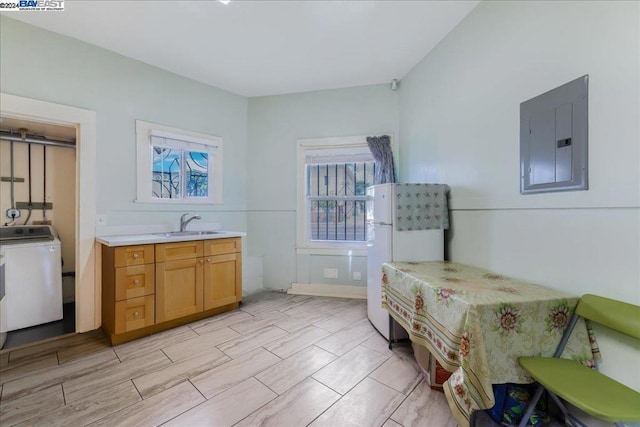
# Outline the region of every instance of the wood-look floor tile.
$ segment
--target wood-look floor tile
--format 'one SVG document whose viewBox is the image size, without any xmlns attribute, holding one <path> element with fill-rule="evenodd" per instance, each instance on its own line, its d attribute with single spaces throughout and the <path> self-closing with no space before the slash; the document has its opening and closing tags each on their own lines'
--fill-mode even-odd
<svg viewBox="0 0 640 427">
<path fill-rule="evenodd" d="M 337 355 L 342 355 L 354 348 L 377 332 L 369 322 L 368 319 L 363 319 L 331 335 L 316 343 L 316 345 Z"/>
<path fill-rule="evenodd" d="M 148 354 L 152 352 L 189 339 L 197 337 L 197 334 L 187 326 L 183 326 L 155 334 L 123 344 L 114 347 L 115 352 L 122 361 Z"/>
<path fill-rule="evenodd" d="M 157 425 L 167 422 L 172 426 L 229 425 L 276 425 L 281 426 L 331 423 L 335 425 L 383 425 L 387 427 L 409 427 L 413 425 L 451 427 L 456 426 L 443 394 L 429 389 L 421 380 L 411 392 L 415 380 L 410 348 L 397 343 L 390 352 L 385 341 L 370 325 L 366 317 L 366 304 L 362 301 L 320 297 L 298 296 L 271 292 L 247 297 L 242 308 L 116 347 L 104 349 L 104 336 L 75 335 L 55 344 L 48 343 L 0 353 L 0 411 L 18 408 L 8 420 L 26 425 L 54 426 L 59 425 Z M 487 416 L 481 417 L 477 427 L 498 427 Z M 390 416 L 401 392 L 409 394 Z M 236 358 L 225 362 L 229 356 L 221 354 L 220 347 L 229 351 Z M 7 418 L 0 412 L 0 424 L 4 427 Z M 68 399 L 65 407 L 60 402 L 60 394 Z M 148 399 L 141 400 L 140 392 Z"/>
<path fill-rule="evenodd" d="M 331 362 L 336 359 L 336 356 L 315 346 L 311 346 L 274 365 L 255 376 L 260 381 L 278 394 L 281 394 L 295 385 L 301 382 L 308 377 Z"/>
<path fill-rule="evenodd" d="M 23 377 L 28 376 L 43 369 L 50 369 L 58 365 L 58 360 L 55 353 L 47 353 L 31 358 L 23 358 L 14 363 L 9 362 L 6 366 L 0 368 L 0 383 L 4 383 L 17 380 Z"/>
<path fill-rule="evenodd" d="M 10 352 L 6 351 L 2 353 L 0 353 L 0 369 L 6 367 L 9 363 L 9 353 Z"/>
<path fill-rule="evenodd" d="M 395 353 L 393 350 L 388 348 L 388 342 L 381 334 L 377 333 L 371 336 L 371 337 L 360 344 L 362 346 L 366 348 L 377 352 L 387 356 L 391 356 Z M 393 345 L 393 349 L 399 348 L 397 347 L 403 344 L 400 343 L 396 343 Z"/>
<path fill-rule="evenodd" d="M 288 315 L 275 321 L 273 325 L 289 332 L 295 332 L 305 327 L 312 325 L 313 323 L 327 319 L 328 315 L 320 311 L 312 311 L 304 314 Z"/>
<path fill-rule="evenodd" d="M 267 427 L 298 426 L 303 426 L 308 424 L 340 398 L 339 394 L 312 379 L 308 379 L 292 388 L 250 415 L 235 426 L 240 427 L 252 427 L 256 426 Z"/>
<path fill-rule="evenodd" d="M 324 319 L 314 322 L 314 325 L 330 332 L 336 332 L 366 318 L 366 310 L 349 310 L 345 313 L 334 315 L 329 315 Z"/>
<path fill-rule="evenodd" d="M 142 400 L 136 389 L 131 381 L 126 381 L 113 387 L 91 395 L 77 402 L 60 407 L 51 412 L 42 415 L 36 418 L 30 420 L 20 425 L 29 426 L 56 427 L 87 425 L 106 416 L 110 415 L 135 403 Z"/>
<path fill-rule="evenodd" d="M 220 351 L 215 347 L 234 338 L 242 337 L 240 334 L 227 327 L 224 327 L 207 334 L 199 335 L 195 337 L 169 346 L 161 350 L 174 362 L 193 357 L 203 353 L 207 353 L 211 351 L 215 352 Z"/>
<path fill-rule="evenodd" d="M 448 406 L 444 393 L 430 389 L 426 382 L 422 381 L 392 415 L 391 418 L 405 427 L 423 426 L 426 427 L 431 426 L 456 427 L 457 423 L 453 417 Z"/>
<path fill-rule="evenodd" d="M 0 403 L 0 423 L 4 426 L 10 426 L 46 413 L 64 405 L 64 398 L 61 385 L 57 384 L 20 398 L 9 401 L 2 400 Z"/>
<path fill-rule="evenodd" d="M 307 313 L 316 312 L 326 312 L 322 309 L 332 303 L 331 302 L 331 298 L 315 297 L 317 298 L 309 299 L 296 306 L 287 309 L 282 311 L 282 313 L 292 316 L 303 315 Z"/>
<path fill-rule="evenodd" d="M 299 306 L 305 304 L 311 300 L 315 299 L 317 297 L 306 295 L 287 295 L 286 299 L 284 299 L 285 304 L 279 311 L 285 311 Z"/>
<path fill-rule="evenodd" d="M 274 311 L 278 311 L 288 308 L 288 304 L 286 300 L 280 300 L 278 301 L 268 301 L 256 304 L 251 305 L 243 306 L 242 311 L 249 313 L 254 316 L 258 317 L 266 313 Z"/>
<path fill-rule="evenodd" d="M 271 292 L 267 292 L 259 295 L 252 299 L 244 299 L 241 309 L 256 316 L 265 312 L 277 310 L 286 309 L 305 301 L 309 297 L 301 296 L 293 296 L 278 294 Z"/>
<path fill-rule="evenodd" d="M 261 348 L 259 348 L 210 370 L 191 379 L 191 381 L 207 399 L 225 391 L 271 366 L 279 362 L 281 359 L 269 352 Z"/>
<path fill-rule="evenodd" d="M 119 365 L 119 361 L 112 348 L 94 353 L 72 362 L 58 366 L 41 368 L 33 372 L 29 375 L 6 383 L 3 388 L 2 395 L 2 401 L 18 398 L 66 381 L 72 381 L 77 378 Z"/>
<path fill-rule="evenodd" d="M 264 405 L 275 398 L 277 394 L 272 391 L 254 378 L 250 378 L 180 415 L 162 426 L 164 427 L 209 426 L 224 427 L 233 425 Z"/>
<path fill-rule="evenodd" d="M 398 352 L 386 361 L 369 376 L 371 378 L 394 389 L 395 390 L 406 395 L 412 391 L 422 378 L 422 374 L 412 354 L 403 352 Z"/>
<path fill-rule="evenodd" d="M 310 425 L 318 427 L 323 426 L 365 427 L 382 425 L 385 421 L 401 403 L 406 396 L 367 377 Z"/>
<path fill-rule="evenodd" d="M 199 354 L 191 358 L 182 360 L 178 362 L 173 363 L 144 375 L 137 377 L 133 381 L 140 394 L 145 399 L 162 391 L 170 388 L 188 379 L 198 376 L 198 375 L 224 363 L 231 359 L 219 350 L 214 348 L 203 354 Z"/>
<path fill-rule="evenodd" d="M 334 315 L 338 316 L 350 313 L 363 313 L 363 311 L 366 316 L 366 300 L 353 299 L 339 298 L 333 298 L 330 304 L 328 304 L 321 309 L 329 315 Z"/>
<path fill-rule="evenodd" d="M 334 390 L 344 395 L 358 383 L 373 371 L 385 361 L 387 357 L 375 352 L 370 351 L 359 346 L 343 355 L 315 374 L 312 377 Z"/>
<path fill-rule="evenodd" d="M 242 321 L 229 325 L 230 328 L 239 333 L 245 335 L 253 333 L 268 326 L 271 326 L 278 319 L 284 318 L 285 315 L 277 311 L 270 311 L 260 315 L 259 317 L 256 317 Z"/>
<path fill-rule="evenodd" d="M 241 337 L 235 338 L 217 346 L 222 351 L 230 357 L 235 358 L 240 356 L 254 349 L 270 343 L 275 340 L 288 334 L 287 332 L 274 326 L 269 326 Z"/>
<path fill-rule="evenodd" d="M 195 332 L 200 335 L 211 333 L 219 329 L 228 327 L 231 324 L 250 319 L 254 317 L 254 316 L 244 311 L 238 309 L 232 311 L 207 318 L 194 322 L 188 325 Z"/>
<path fill-rule="evenodd" d="M 57 353 L 59 364 L 64 364 L 80 358 L 85 355 L 97 352 L 111 347 L 107 339 L 103 335 L 94 339 L 89 339 L 83 342 L 79 342 L 69 346 L 58 349 Z"/>
<path fill-rule="evenodd" d="M 192 384 L 186 381 L 160 393 L 121 410 L 94 423 L 90 426 L 103 426 L 107 427 L 120 426 L 158 426 L 205 401 L 201 394 L 195 388 Z"/>
<path fill-rule="evenodd" d="M 100 370 L 65 382 L 64 387 L 66 402 L 69 403 L 78 401 L 85 397 L 90 393 L 94 393 L 114 386 L 121 382 L 140 377 L 149 373 L 156 372 L 171 363 L 164 353 L 158 350 L 146 355 L 126 360 L 118 364 L 107 367 Z"/>
<path fill-rule="evenodd" d="M 275 291 L 262 291 L 260 292 L 251 294 L 243 297 L 242 304 L 242 308 L 256 305 L 265 303 L 271 301 L 280 301 L 288 299 L 290 295 L 283 293 Z"/>
<path fill-rule="evenodd" d="M 329 335 L 329 332 L 314 326 L 307 326 L 298 331 L 285 336 L 263 346 L 266 349 L 282 358 L 286 358 L 299 351 L 307 347 Z"/>
<path fill-rule="evenodd" d="M 30 358 L 48 354 L 54 353 L 61 349 L 70 348 L 78 345 L 97 341 L 105 336 L 101 330 L 96 330 L 85 333 L 72 335 L 54 339 L 35 345 L 25 347 L 10 351 L 10 363 L 13 363 L 25 358 Z"/>
</svg>

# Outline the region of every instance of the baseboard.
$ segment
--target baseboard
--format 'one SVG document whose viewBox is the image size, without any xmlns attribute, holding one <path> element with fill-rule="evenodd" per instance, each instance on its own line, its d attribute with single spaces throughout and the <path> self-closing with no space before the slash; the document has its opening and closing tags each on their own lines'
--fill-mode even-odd
<svg viewBox="0 0 640 427">
<path fill-rule="evenodd" d="M 314 284 L 292 283 L 292 287 L 287 292 L 288 294 L 299 295 L 321 296 L 360 299 L 367 299 L 367 292 L 366 287 L 345 285 Z"/>
</svg>

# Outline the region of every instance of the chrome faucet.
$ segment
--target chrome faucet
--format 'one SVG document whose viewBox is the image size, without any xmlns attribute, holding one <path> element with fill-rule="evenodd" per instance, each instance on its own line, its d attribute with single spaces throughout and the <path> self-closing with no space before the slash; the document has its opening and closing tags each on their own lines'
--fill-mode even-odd
<svg viewBox="0 0 640 427">
<path fill-rule="evenodd" d="M 187 226 L 191 221 L 195 219 L 199 220 L 202 218 L 198 215 L 195 215 L 185 220 L 185 219 L 189 214 L 190 213 L 186 213 L 181 216 L 180 221 L 180 232 L 182 232 L 186 231 Z"/>
</svg>

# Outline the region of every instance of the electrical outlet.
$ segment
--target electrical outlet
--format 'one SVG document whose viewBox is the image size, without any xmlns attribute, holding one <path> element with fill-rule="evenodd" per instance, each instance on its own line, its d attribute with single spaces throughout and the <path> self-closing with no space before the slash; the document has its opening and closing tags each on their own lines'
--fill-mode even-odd
<svg viewBox="0 0 640 427">
<path fill-rule="evenodd" d="M 362 279 L 361 272 L 353 272 L 352 275 L 352 280 L 357 281 L 363 280 Z"/>
<path fill-rule="evenodd" d="M 338 277 L 338 269 L 336 268 L 325 268 L 324 271 L 324 278 L 331 279 L 337 279 Z"/>
</svg>

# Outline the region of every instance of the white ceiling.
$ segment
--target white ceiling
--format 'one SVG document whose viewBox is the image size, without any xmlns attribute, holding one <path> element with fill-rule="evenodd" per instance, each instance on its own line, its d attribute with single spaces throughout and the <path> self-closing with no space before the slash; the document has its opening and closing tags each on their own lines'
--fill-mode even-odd
<svg viewBox="0 0 640 427">
<path fill-rule="evenodd" d="M 215 0 L 197 1 L 67 1 L 63 12 L 16 12 L 2 13 L 12 18 L 84 41 L 198 81 L 249 97 L 376 84 L 402 78 L 414 66 L 480 2 L 474 1 L 251 1 L 232 0 L 227 6 Z"/>
</svg>

